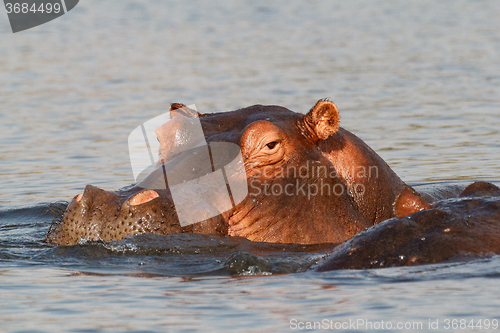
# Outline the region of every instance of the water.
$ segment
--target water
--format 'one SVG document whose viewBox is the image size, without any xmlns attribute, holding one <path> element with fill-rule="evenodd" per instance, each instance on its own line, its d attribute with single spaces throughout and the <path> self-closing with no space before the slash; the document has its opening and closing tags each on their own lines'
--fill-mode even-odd
<svg viewBox="0 0 500 333">
<path fill-rule="evenodd" d="M 168 102 L 195 103 L 201 112 L 232 110 L 254 104 L 278 104 L 299 112 L 307 112 L 317 99 L 328 97 L 337 104 L 341 113 L 341 125 L 361 137 L 385 159 L 404 180 L 412 184 L 447 181 L 499 180 L 500 166 L 500 4 L 496 1 L 404 1 L 294 2 L 280 1 L 214 2 L 128 1 L 124 0 L 84 1 L 60 19 L 22 33 L 12 34 L 5 14 L 0 14 L 0 331 L 35 331 L 111 332 L 118 331 L 301 331 L 299 323 L 329 320 L 340 323 L 356 320 L 398 323 L 421 323 L 424 330 L 437 321 L 439 330 L 446 331 L 446 320 L 498 319 L 500 257 L 474 258 L 466 262 L 373 270 L 314 273 L 306 269 L 330 250 L 323 246 L 266 245 L 209 236 L 141 236 L 107 244 L 83 244 L 72 247 L 52 247 L 41 242 L 55 213 L 88 183 L 113 190 L 133 182 L 127 149 L 127 135 L 141 123 L 166 111 Z M 350 331 L 371 331 L 370 327 L 360 326 Z M 485 331 L 470 327 L 459 331 Z"/>
</svg>

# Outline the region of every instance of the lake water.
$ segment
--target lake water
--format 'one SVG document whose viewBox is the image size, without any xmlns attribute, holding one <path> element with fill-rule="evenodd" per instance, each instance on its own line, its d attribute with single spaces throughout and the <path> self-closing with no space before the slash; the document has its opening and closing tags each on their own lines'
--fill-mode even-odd
<svg viewBox="0 0 500 333">
<path fill-rule="evenodd" d="M 304 114 L 318 99 L 328 97 L 340 107 L 341 125 L 366 141 L 410 184 L 500 179 L 500 1 L 310 1 L 178 2 L 172 1 L 86 0 L 62 17 L 41 26 L 12 35 L 6 13 L 0 12 L 0 332 L 115 332 L 226 331 L 267 332 L 305 331 L 311 322 L 322 322 L 322 328 L 344 328 L 350 331 L 410 331 L 485 331 L 485 320 L 500 319 L 500 258 L 496 256 L 442 264 L 371 270 L 351 270 L 317 273 L 306 270 L 331 249 L 321 246 L 256 244 L 211 236 L 140 236 L 106 244 L 82 244 L 70 247 L 53 247 L 41 242 L 53 218 L 87 183 L 111 190 L 133 183 L 126 138 L 137 125 L 166 111 L 170 102 L 195 103 L 200 113 L 231 110 L 255 104 L 278 104 Z M 482 319 L 483 327 L 460 327 L 460 321 L 475 325 Z"/>
</svg>

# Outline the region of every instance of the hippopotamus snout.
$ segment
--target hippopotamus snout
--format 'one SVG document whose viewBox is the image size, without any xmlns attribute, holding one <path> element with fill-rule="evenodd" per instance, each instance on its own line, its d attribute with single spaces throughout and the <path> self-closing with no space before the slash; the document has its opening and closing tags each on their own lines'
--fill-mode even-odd
<svg viewBox="0 0 500 333">
<path fill-rule="evenodd" d="M 74 197 L 68 206 L 59 223 L 54 224 L 47 236 L 47 242 L 65 245 L 75 244 L 83 239 L 105 241 L 122 239 L 129 235 L 133 235 L 145 233 L 170 234 L 180 233 L 181 229 L 172 203 L 166 192 L 160 195 L 159 191 L 135 187 L 129 190 L 116 193 L 104 190 L 88 184 L 83 193 Z"/>
</svg>

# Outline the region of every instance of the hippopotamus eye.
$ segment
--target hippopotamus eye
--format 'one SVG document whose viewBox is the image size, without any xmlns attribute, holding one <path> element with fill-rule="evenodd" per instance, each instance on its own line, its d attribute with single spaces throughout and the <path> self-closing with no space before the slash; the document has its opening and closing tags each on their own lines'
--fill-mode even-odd
<svg viewBox="0 0 500 333">
<path fill-rule="evenodd" d="M 274 141 L 269 143 L 266 145 L 270 150 L 271 148 L 271 150 L 275 148 L 278 143 L 277 141 Z"/>
</svg>

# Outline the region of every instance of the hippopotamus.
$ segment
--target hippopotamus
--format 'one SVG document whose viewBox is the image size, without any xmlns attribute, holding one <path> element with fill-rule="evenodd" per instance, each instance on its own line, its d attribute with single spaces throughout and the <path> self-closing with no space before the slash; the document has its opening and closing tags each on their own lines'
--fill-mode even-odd
<svg viewBox="0 0 500 333">
<path fill-rule="evenodd" d="M 229 112 L 202 114 L 179 103 L 172 103 L 170 111 L 171 121 L 156 130 L 160 146 L 155 170 L 143 181 L 116 191 L 107 191 L 90 185 L 86 186 L 84 191 L 73 198 L 60 220 L 53 223 L 46 237 L 46 242 L 61 245 L 72 245 L 84 240 L 105 241 L 116 240 L 143 233 L 163 234 L 196 233 L 241 237 L 257 242 L 310 244 L 323 243 L 341 244 L 351 239 L 352 248 L 376 251 L 376 245 L 364 248 L 361 244 L 368 241 L 366 237 L 359 240 L 352 238 L 359 233 L 384 236 L 376 227 L 394 229 L 395 224 L 412 225 L 406 217 L 436 209 L 433 205 L 440 200 L 459 196 L 465 187 L 442 190 L 437 194 L 419 193 L 403 182 L 382 158 L 357 136 L 339 126 L 340 119 L 337 106 L 327 99 L 318 101 L 307 113 L 298 113 L 277 105 L 256 105 Z M 173 187 L 170 182 L 163 188 L 153 188 L 143 185 L 152 179 L 162 177 L 165 167 L 175 164 L 177 168 L 185 168 L 192 160 L 176 150 L 176 146 L 185 139 L 179 128 L 189 118 L 199 119 L 206 144 L 230 143 L 238 146 L 241 151 L 242 167 L 248 192 L 246 196 L 238 200 L 231 199 L 234 204 L 230 209 L 221 210 L 214 216 L 186 225 L 181 222 L 173 198 Z M 429 228 L 400 227 L 392 236 L 404 238 L 410 228 L 415 236 L 429 232 Z M 221 197 L 214 195 L 205 203 L 217 208 Z M 499 253 L 500 245 L 495 242 L 487 250 Z M 322 265 L 327 268 L 346 267 L 341 265 Z M 426 261 L 408 258 L 407 263 Z M 447 218 L 443 218 L 426 224 L 439 223 Z M 489 230 L 500 229 L 496 225 Z"/>
</svg>

